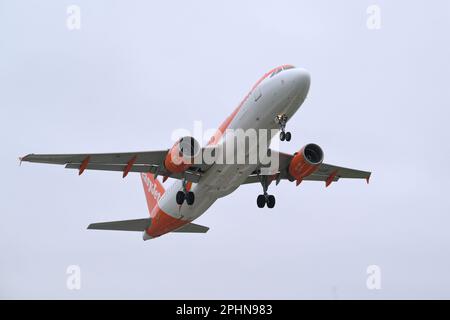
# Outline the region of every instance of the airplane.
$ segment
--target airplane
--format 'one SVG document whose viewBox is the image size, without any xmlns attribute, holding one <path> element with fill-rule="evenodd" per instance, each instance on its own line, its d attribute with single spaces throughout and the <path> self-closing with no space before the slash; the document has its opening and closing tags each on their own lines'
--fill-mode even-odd
<svg viewBox="0 0 450 320">
<path fill-rule="evenodd" d="M 303 181 L 323 181 L 326 187 L 342 178 L 366 179 L 368 184 L 371 172 L 351 169 L 323 163 L 324 153 L 319 145 L 311 143 L 307 144 L 294 154 L 288 154 L 273 150 L 267 146 L 275 135 L 279 133 L 279 141 L 290 141 L 292 135 L 286 128 L 287 123 L 305 101 L 310 87 L 310 75 L 305 69 L 283 64 L 267 72 L 259 79 L 240 103 L 220 126 L 204 148 L 200 148 L 198 141 L 192 137 L 183 137 L 167 150 L 119 153 L 67 154 L 30 154 L 18 159 L 22 161 L 64 165 L 67 169 L 77 169 L 80 176 L 85 170 L 101 170 L 122 172 L 123 179 L 131 172 L 140 172 L 150 217 L 139 219 L 94 223 L 89 225 L 87 229 L 102 230 L 137 231 L 143 232 L 143 240 L 149 240 L 171 232 L 186 233 L 205 233 L 210 229 L 192 222 L 200 216 L 218 199 L 231 193 L 244 184 L 260 183 L 263 193 L 257 196 L 257 207 L 275 207 L 275 196 L 268 194 L 268 187 L 274 180 L 277 184 L 282 180 L 295 181 L 297 186 Z M 220 163 L 215 156 L 224 153 L 223 149 L 217 150 L 235 137 L 224 133 L 239 129 L 269 130 L 268 137 L 256 140 L 256 148 L 259 148 L 278 163 L 276 169 L 268 173 L 263 170 L 269 166 L 261 161 L 238 163 Z M 199 154 L 209 149 L 214 161 L 192 161 Z M 174 183 L 166 190 L 162 184 L 169 178 L 175 179 Z M 250 151 L 246 150 L 244 159 L 248 159 Z"/>
</svg>

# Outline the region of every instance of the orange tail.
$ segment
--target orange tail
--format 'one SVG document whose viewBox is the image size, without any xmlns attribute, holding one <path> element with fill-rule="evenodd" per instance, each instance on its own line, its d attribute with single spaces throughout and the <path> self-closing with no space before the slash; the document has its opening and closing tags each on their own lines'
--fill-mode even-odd
<svg viewBox="0 0 450 320">
<path fill-rule="evenodd" d="M 165 192 L 164 188 L 160 181 L 156 178 L 155 178 L 153 174 L 149 173 L 141 173 L 141 176 L 148 207 L 150 215 L 154 207 L 158 204 L 159 200 Z"/>
</svg>

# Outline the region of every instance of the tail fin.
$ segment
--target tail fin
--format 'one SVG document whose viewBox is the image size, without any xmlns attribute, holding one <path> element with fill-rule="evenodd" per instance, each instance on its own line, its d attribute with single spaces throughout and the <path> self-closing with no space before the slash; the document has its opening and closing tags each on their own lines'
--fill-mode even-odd
<svg viewBox="0 0 450 320">
<path fill-rule="evenodd" d="M 147 202 L 149 213 L 151 213 L 153 209 L 157 204 L 165 191 L 163 186 L 159 180 L 151 173 L 141 173 L 141 177 L 142 181 Z"/>
</svg>

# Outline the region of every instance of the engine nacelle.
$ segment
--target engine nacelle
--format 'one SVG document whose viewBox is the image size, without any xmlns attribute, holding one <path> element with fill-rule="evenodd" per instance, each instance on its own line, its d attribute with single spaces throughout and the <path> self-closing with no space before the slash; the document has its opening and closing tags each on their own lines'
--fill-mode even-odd
<svg viewBox="0 0 450 320">
<path fill-rule="evenodd" d="M 200 150 L 200 146 L 197 140 L 192 137 L 186 136 L 178 140 L 168 152 L 164 161 L 164 165 L 165 169 L 171 173 L 180 173 L 185 171 L 193 165 L 195 157 L 197 156 Z"/>
<path fill-rule="evenodd" d="M 298 184 L 306 177 L 315 172 L 319 167 L 323 160 L 324 155 L 322 150 L 319 145 L 313 144 L 308 144 L 302 148 L 299 152 L 295 153 L 290 163 L 288 170 L 290 175 L 296 180 Z"/>
</svg>

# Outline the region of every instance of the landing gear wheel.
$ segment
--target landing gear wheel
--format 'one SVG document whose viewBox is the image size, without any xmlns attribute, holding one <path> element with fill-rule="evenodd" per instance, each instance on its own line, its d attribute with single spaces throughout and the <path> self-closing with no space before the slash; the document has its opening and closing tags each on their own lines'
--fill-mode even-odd
<svg viewBox="0 0 450 320">
<path fill-rule="evenodd" d="M 192 205 L 194 203 L 195 199 L 194 193 L 190 191 L 191 192 L 187 192 L 186 197 L 186 201 L 188 205 Z"/>
<path fill-rule="evenodd" d="M 288 118 L 286 114 L 280 114 L 275 117 L 275 121 L 278 125 L 280 130 L 281 130 L 280 135 L 280 140 L 283 141 L 289 141 L 291 137 L 291 135 L 289 132 L 285 132 L 285 129 Z"/>
<path fill-rule="evenodd" d="M 269 208 L 273 208 L 275 205 L 275 197 L 273 195 L 269 195 L 267 198 L 267 207 Z"/>
<path fill-rule="evenodd" d="M 184 201 L 186 197 L 184 192 L 182 191 L 178 191 L 176 195 L 176 203 L 181 206 Z"/>
<path fill-rule="evenodd" d="M 286 132 L 285 135 L 285 140 L 289 142 L 291 139 L 291 133 L 290 132 Z"/>
<path fill-rule="evenodd" d="M 267 191 L 268 191 L 268 187 L 272 180 L 269 180 L 270 176 L 265 175 L 261 175 L 261 174 L 260 170 L 257 173 L 261 184 L 263 188 L 263 194 L 258 195 L 257 200 L 257 204 L 259 208 L 263 208 L 267 203 L 267 208 L 273 208 L 275 205 L 275 198 L 273 195 L 269 195 Z"/>
<path fill-rule="evenodd" d="M 259 194 L 261 195 L 258 195 L 257 200 L 257 205 L 259 208 L 263 208 L 265 206 L 266 200 L 264 195 L 263 194 Z"/>
</svg>

